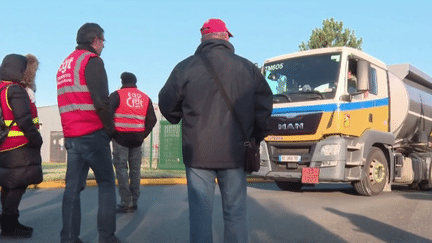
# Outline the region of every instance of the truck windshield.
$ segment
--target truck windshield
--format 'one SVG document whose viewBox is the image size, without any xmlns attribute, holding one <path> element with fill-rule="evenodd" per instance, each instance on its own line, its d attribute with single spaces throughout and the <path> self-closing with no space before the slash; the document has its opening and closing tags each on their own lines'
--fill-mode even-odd
<svg viewBox="0 0 432 243">
<path fill-rule="evenodd" d="M 341 57 L 341 53 L 331 53 L 327 54 L 293 58 L 270 63 L 264 65 L 264 75 L 272 90 L 274 95 L 279 96 L 284 96 L 288 102 L 301 101 L 313 99 L 330 99 L 334 98 L 340 69 Z"/>
</svg>

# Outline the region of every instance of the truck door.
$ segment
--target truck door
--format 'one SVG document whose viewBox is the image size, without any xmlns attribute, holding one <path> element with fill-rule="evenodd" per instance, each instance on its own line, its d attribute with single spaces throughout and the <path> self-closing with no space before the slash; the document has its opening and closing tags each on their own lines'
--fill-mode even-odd
<svg viewBox="0 0 432 243">
<path fill-rule="evenodd" d="M 388 121 L 389 118 L 387 76 L 386 71 L 377 66 L 372 63 L 367 63 L 367 68 L 363 68 L 357 67 L 359 62 L 358 59 L 350 59 L 348 63 L 348 69 L 346 75 L 347 80 L 346 91 L 352 97 L 352 101 L 347 106 L 344 120 L 345 132 L 350 135 L 359 136 L 366 130 L 370 129 L 387 132 L 389 130 Z M 368 88 L 361 87 L 358 78 L 362 78 L 362 76 L 368 78 Z"/>
<path fill-rule="evenodd" d="M 388 97 L 387 76 L 385 70 L 377 66 L 372 63 L 371 62 L 368 71 L 369 81 L 368 90 L 363 93 L 360 97 L 361 97 L 364 109 L 363 110 L 363 119 L 361 119 L 364 123 L 365 129 L 370 129 L 387 132 L 389 131 L 389 101 Z"/>
</svg>

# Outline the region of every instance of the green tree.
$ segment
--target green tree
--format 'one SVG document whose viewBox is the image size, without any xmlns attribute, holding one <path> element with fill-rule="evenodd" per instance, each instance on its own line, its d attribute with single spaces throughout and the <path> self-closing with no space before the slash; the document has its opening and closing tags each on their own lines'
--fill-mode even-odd
<svg viewBox="0 0 432 243">
<path fill-rule="evenodd" d="M 362 38 L 358 39 L 355 35 L 355 31 L 348 28 L 343 29 L 343 21 L 338 22 L 332 18 L 330 19 L 323 20 L 323 27 L 314 29 L 307 44 L 303 40 L 300 46 L 299 44 L 300 51 L 328 47 L 346 46 L 351 47 L 362 50 L 361 46 L 363 42 Z"/>
</svg>

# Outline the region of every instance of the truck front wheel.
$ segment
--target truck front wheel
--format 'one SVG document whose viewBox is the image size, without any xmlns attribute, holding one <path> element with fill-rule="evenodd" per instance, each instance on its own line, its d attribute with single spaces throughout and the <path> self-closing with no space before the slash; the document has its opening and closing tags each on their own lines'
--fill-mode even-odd
<svg viewBox="0 0 432 243">
<path fill-rule="evenodd" d="M 365 164 L 363 168 L 363 174 L 361 180 L 353 183 L 355 190 L 361 195 L 370 196 L 379 195 L 383 190 L 388 179 L 389 173 L 388 165 L 387 160 L 383 152 L 378 148 L 373 147 L 370 151 Z"/>
<path fill-rule="evenodd" d="M 303 186 L 301 182 L 282 181 L 275 180 L 276 185 L 282 190 L 287 191 L 300 191 L 300 190 L 302 187 Z"/>
</svg>

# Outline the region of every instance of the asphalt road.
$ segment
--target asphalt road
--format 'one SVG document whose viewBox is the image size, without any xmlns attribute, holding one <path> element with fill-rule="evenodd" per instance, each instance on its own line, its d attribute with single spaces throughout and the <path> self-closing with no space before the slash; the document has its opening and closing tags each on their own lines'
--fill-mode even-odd
<svg viewBox="0 0 432 243">
<path fill-rule="evenodd" d="M 404 187 L 393 187 L 393 191 L 374 197 L 357 196 L 351 186 L 343 184 L 319 185 L 313 188 L 305 188 L 300 192 L 282 192 L 272 183 L 250 183 L 248 189 L 248 202 L 250 242 L 393 242 L 432 242 L 432 192 L 411 191 Z M 117 237 L 130 243 L 153 242 L 188 242 L 188 213 L 186 185 L 157 185 L 155 186 L 142 186 L 138 212 L 128 214 L 117 214 Z M 34 227 L 33 237 L 29 239 L 20 239 L 0 238 L 0 242 L 49 243 L 60 241 L 59 233 L 62 227 L 61 214 L 61 204 L 63 189 L 33 189 L 27 191 L 20 206 L 22 223 Z M 81 198 L 82 218 L 81 237 L 84 241 L 97 242 L 98 236 L 96 225 L 97 201 L 97 187 L 88 187 L 82 193 Z M 214 242 L 223 242 L 223 225 L 220 195 L 218 189 L 214 210 Z"/>
</svg>

